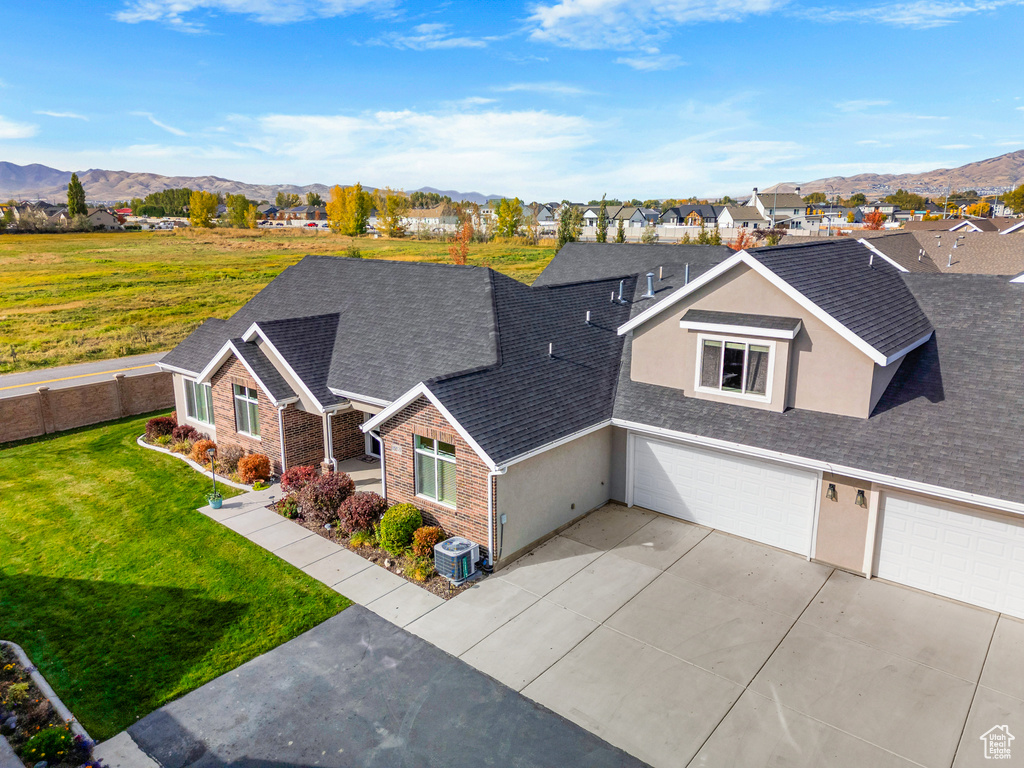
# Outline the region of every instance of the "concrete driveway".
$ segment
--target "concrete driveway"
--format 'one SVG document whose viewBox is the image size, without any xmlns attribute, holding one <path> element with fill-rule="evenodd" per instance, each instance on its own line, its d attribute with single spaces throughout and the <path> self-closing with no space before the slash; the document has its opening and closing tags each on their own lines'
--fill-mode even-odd
<svg viewBox="0 0 1024 768">
<path fill-rule="evenodd" d="M 407 625 L 407 629 L 653 766 L 956 766 L 989 765 L 982 736 L 997 724 L 1024 735 L 1024 622 L 876 580 L 869 581 L 777 550 L 641 510 L 608 505 L 480 584 Z M 1024 764 L 1024 739 L 1015 755 L 1001 764 Z"/>
</svg>

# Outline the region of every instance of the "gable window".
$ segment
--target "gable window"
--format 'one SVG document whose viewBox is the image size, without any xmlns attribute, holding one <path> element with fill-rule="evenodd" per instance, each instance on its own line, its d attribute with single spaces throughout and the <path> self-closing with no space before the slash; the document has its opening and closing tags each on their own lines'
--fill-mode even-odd
<svg viewBox="0 0 1024 768">
<path fill-rule="evenodd" d="M 769 398 L 769 377 L 773 347 L 769 344 L 719 338 L 711 338 L 700 336 L 698 367 L 698 390 L 765 399 Z"/>
<path fill-rule="evenodd" d="M 416 435 L 415 440 L 415 484 L 416 494 L 454 507 L 456 503 L 456 470 L 455 445 Z"/>
<path fill-rule="evenodd" d="M 235 384 L 233 386 L 236 432 L 256 437 L 260 436 L 257 389 Z"/>
<path fill-rule="evenodd" d="M 187 379 L 184 381 L 185 387 L 186 413 L 188 418 L 202 423 L 213 424 L 212 388 L 210 384 L 203 384 Z"/>
</svg>

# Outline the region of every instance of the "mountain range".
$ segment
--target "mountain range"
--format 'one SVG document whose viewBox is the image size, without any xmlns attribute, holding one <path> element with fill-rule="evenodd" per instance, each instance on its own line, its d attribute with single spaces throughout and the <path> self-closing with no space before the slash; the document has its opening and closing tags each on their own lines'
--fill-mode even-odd
<svg viewBox="0 0 1024 768">
<path fill-rule="evenodd" d="M 170 188 L 190 188 L 225 194 L 242 194 L 251 199 L 273 201 L 278 192 L 297 194 L 303 197 L 309 192 L 317 193 L 326 198 L 331 188 L 323 184 L 298 185 L 290 184 L 251 184 L 213 176 L 167 176 L 150 173 L 89 169 L 77 172 L 89 202 L 106 203 L 128 200 L 134 197 L 145 198 L 148 194 Z M 67 189 L 72 173 L 38 164 L 22 165 L 0 161 L 0 199 L 39 199 L 57 202 L 66 200 Z M 413 191 L 434 192 L 451 197 L 455 201 L 467 201 L 482 204 L 501 195 L 485 195 L 475 192 L 464 193 L 454 190 L 439 190 L 429 186 Z M 365 187 L 372 192 L 374 187 Z"/>
</svg>

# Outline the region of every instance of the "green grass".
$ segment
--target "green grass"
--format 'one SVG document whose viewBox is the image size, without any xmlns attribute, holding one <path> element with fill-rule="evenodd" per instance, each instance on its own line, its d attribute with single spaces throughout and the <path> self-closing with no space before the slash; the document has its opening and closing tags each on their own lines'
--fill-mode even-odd
<svg viewBox="0 0 1024 768">
<path fill-rule="evenodd" d="M 328 233 L 227 230 L 199 231 L 184 230 L 172 232 L 106 233 L 76 233 L 0 236 L 0 373 L 170 349 L 207 317 L 227 318 L 283 270 L 307 254 L 344 255 L 353 239 Z M 489 243 L 470 245 L 470 263 L 488 266 L 530 284 L 554 256 L 553 247 Z M 447 244 L 441 242 L 360 238 L 353 242 L 365 257 L 431 262 L 449 262 Z"/>
<path fill-rule="evenodd" d="M 157 707 L 326 620 L 350 604 L 345 598 L 198 512 L 210 482 L 176 458 L 139 448 L 134 441 L 144 431 L 145 416 L 0 448 L 0 638 L 19 643 L 94 738 L 107 739 Z M 224 497 L 238 493 L 224 487 Z"/>
</svg>

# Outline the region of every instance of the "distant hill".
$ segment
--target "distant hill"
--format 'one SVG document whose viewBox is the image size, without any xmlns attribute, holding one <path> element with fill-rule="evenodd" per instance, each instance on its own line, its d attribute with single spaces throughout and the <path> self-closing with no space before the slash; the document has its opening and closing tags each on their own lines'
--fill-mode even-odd
<svg viewBox="0 0 1024 768">
<path fill-rule="evenodd" d="M 791 191 L 795 186 L 799 186 L 803 195 L 813 192 L 825 192 L 827 186 L 832 186 L 837 193 L 845 197 L 861 191 L 870 198 L 888 195 L 900 188 L 927 197 L 941 197 L 949 187 L 955 190 L 975 189 L 982 194 L 997 194 L 1024 183 L 1024 150 L 1018 150 L 997 157 L 974 162 L 952 169 L 941 169 L 915 174 L 887 174 L 867 173 L 848 177 L 836 176 L 804 182 L 791 182 L 772 186 L 761 192 L 771 192 L 777 187 L 782 191 Z"/>
<path fill-rule="evenodd" d="M 167 176 L 150 173 L 91 169 L 77 172 L 90 202 L 111 202 L 140 197 L 169 188 L 191 188 L 226 194 L 243 194 L 252 199 L 273 201 L 278 192 L 303 195 L 314 192 L 326 197 L 331 187 L 322 183 L 302 186 L 291 184 L 250 184 L 214 176 Z M 66 199 L 67 185 L 71 177 L 71 171 L 64 171 L 37 164 L 22 166 L 7 162 L 0 162 L 0 198 L 35 199 L 62 201 Z M 476 192 L 464 193 L 453 190 L 438 190 L 429 186 L 414 191 L 435 192 L 449 196 L 455 201 L 465 200 L 483 204 L 489 199 L 500 197 L 495 195 L 486 196 Z"/>
</svg>

